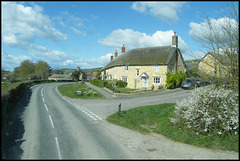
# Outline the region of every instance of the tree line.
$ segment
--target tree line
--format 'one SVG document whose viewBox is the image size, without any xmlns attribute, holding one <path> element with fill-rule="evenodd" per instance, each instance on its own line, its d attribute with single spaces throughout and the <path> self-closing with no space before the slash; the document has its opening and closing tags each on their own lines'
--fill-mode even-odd
<svg viewBox="0 0 240 161">
<path fill-rule="evenodd" d="M 50 75 L 52 69 L 51 68 L 48 64 L 47 62 L 43 61 L 40 60 L 35 63 L 34 63 L 28 59 L 29 60 L 25 60 L 22 62 L 21 63 L 19 67 L 15 67 L 13 72 L 13 76 L 15 79 L 20 78 L 22 80 L 26 80 L 39 79 L 43 80 L 48 78 Z"/>
</svg>

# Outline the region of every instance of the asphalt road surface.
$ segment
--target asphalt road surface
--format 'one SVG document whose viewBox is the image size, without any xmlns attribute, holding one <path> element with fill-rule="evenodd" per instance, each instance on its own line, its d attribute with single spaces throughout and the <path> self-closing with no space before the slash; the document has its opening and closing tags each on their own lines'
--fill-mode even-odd
<svg viewBox="0 0 240 161">
<path fill-rule="evenodd" d="M 129 96 L 120 96 L 109 93 L 105 93 L 99 88 L 93 87 L 100 92 L 105 94 L 108 99 L 96 100 L 92 100 L 72 99 L 64 97 L 57 91 L 57 86 L 64 83 L 51 83 L 33 86 L 20 106 L 15 118 L 10 124 L 8 132 L 4 134 L 3 147 L 2 154 L 2 158 L 11 159 L 197 159 L 201 158 L 228 159 L 238 159 L 238 153 L 233 152 L 213 151 L 171 141 L 160 135 L 153 134 L 149 135 L 142 135 L 137 132 L 111 124 L 105 121 L 106 117 L 111 114 L 117 112 L 120 102 L 122 110 L 133 108 L 141 106 L 165 103 L 174 103 L 183 99 L 191 95 L 191 91 L 183 90 L 182 89 L 168 90 L 158 93 L 145 94 Z"/>
</svg>

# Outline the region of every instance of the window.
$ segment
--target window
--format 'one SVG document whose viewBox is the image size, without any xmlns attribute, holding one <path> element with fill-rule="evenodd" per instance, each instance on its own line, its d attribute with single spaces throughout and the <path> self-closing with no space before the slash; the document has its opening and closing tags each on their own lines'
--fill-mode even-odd
<svg viewBox="0 0 240 161">
<path fill-rule="evenodd" d="M 153 82 L 153 83 L 158 84 L 160 83 L 160 77 L 154 77 Z"/>
<path fill-rule="evenodd" d="M 137 76 L 139 76 L 139 69 L 137 69 Z"/>
<path fill-rule="evenodd" d="M 128 71 L 128 67 L 129 66 L 125 65 L 125 71 Z"/>
<path fill-rule="evenodd" d="M 173 65 L 171 63 L 170 68 L 170 72 L 173 72 Z"/>
<path fill-rule="evenodd" d="M 128 77 L 124 76 L 122 77 L 122 81 L 123 81 L 127 82 L 127 78 Z"/>
<path fill-rule="evenodd" d="M 159 65 L 155 65 L 155 72 L 159 72 Z"/>
</svg>

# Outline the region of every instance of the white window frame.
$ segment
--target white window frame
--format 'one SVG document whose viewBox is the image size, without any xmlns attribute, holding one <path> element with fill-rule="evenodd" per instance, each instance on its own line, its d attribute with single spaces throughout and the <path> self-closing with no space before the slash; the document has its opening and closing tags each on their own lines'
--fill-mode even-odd
<svg viewBox="0 0 240 161">
<path fill-rule="evenodd" d="M 127 82 L 127 76 L 122 76 L 122 81 Z"/>
<path fill-rule="evenodd" d="M 161 80 L 161 78 L 159 77 L 153 77 L 153 83 L 156 84 L 160 84 Z"/>
<path fill-rule="evenodd" d="M 128 65 L 125 65 L 125 71 L 128 71 Z"/>
<path fill-rule="evenodd" d="M 159 71 L 160 66 L 159 65 L 155 65 L 155 72 L 159 72 L 160 70 Z"/>
</svg>

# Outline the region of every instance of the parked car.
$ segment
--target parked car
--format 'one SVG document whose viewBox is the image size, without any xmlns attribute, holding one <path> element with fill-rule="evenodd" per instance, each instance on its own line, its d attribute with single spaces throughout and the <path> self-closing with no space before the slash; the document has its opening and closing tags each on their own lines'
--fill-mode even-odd
<svg viewBox="0 0 240 161">
<path fill-rule="evenodd" d="M 181 88 L 184 89 L 193 89 L 198 87 L 198 84 L 196 80 L 194 79 L 187 79 L 182 83 Z"/>
<path fill-rule="evenodd" d="M 204 79 L 202 78 L 196 78 L 196 80 L 198 87 L 202 87 L 205 86 L 210 85 L 210 83 Z"/>
</svg>

